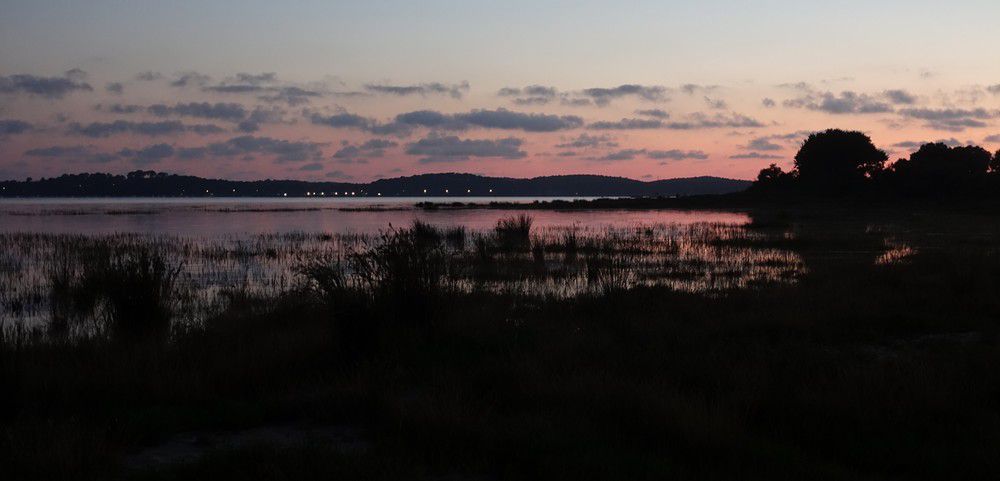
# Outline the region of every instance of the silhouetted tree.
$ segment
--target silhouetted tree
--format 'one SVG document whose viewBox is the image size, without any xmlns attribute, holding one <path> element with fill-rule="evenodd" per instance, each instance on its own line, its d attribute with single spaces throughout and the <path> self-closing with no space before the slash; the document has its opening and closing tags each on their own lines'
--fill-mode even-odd
<svg viewBox="0 0 1000 481">
<path fill-rule="evenodd" d="M 807 139 L 795 157 L 795 166 L 800 182 L 808 188 L 827 192 L 851 190 L 861 185 L 865 180 L 876 176 L 883 170 L 884 164 L 888 158 L 885 152 L 875 147 L 869 137 L 862 132 L 831 129 L 823 132 L 811 134 Z"/>
<path fill-rule="evenodd" d="M 772 163 L 769 167 L 765 168 L 760 171 L 754 184 L 753 188 L 758 191 L 763 190 L 771 191 L 778 190 L 785 190 L 791 186 L 795 179 L 794 172 L 785 172 L 778 166 Z"/>
<path fill-rule="evenodd" d="M 929 143 L 922 146 L 907 159 L 900 159 L 892 165 L 891 169 L 895 185 L 910 193 L 927 194 L 938 192 L 952 191 L 964 187 L 969 187 L 984 180 L 989 169 L 994 160 L 994 156 L 984 149 L 976 146 L 950 147 L 942 143 Z"/>
<path fill-rule="evenodd" d="M 1000 172 L 1000 149 L 994 155 L 991 161 L 990 166 L 990 172 L 995 174 Z"/>
</svg>

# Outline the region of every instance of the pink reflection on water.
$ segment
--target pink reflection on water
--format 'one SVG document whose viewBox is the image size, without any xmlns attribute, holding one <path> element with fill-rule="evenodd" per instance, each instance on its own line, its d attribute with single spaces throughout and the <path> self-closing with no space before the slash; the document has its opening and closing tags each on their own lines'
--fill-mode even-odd
<svg viewBox="0 0 1000 481">
<path fill-rule="evenodd" d="M 260 199 L 112 199 L 105 200 L 71 199 L 16 200 L 0 202 L 0 232 L 25 232 L 94 235 L 117 233 L 138 233 L 203 238 L 289 232 L 324 233 L 375 233 L 393 227 L 408 227 L 416 218 L 438 226 L 462 225 L 471 230 L 491 229 L 498 219 L 524 213 L 533 217 L 535 226 L 540 228 L 577 226 L 588 229 L 618 228 L 638 225 L 711 223 L 744 224 L 750 220 L 744 213 L 670 210 L 583 210 L 561 211 L 520 209 L 456 209 L 424 210 L 413 208 L 414 203 L 428 199 L 379 199 L 377 203 L 367 199 L 336 200 Z M 475 202 L 487 202 L 492 199 L 478 198 Z M 523 203 L 536 200 L 519 198 Z M 464 199 L 440 199 L 450 202 Z"/>
</svg>

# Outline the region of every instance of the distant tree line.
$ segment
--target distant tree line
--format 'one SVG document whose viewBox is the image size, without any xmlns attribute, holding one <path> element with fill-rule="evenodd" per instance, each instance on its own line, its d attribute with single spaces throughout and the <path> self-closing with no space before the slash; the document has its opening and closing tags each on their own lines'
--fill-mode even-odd
<svg viewBox="0 0 1000 481">
<path fill-rule="evenodd" d="M 56 177 L 15 181 L 0 181 L 0 197 L 272 197 L 389 196 L 613 196 L 678 196 L 733 193 L 746 190 L 750 185 L 750 181 L 707 177 L 656 180 L 647 182 L 621 177 L 582 175 L 549 176 L 526 179 L 520 178 L 489 177 L 471 174 L 441 173 L 382 179 L 364 183 L 325 182 L 286 180 L 234 181 L 138 170 L 124 175 L 98 173 L 68 174 Z"/>
<path fill-rule="evenodd" d="M 966 195 L 1000 195 L 1000 151 L 994 154 L 979 146 L 967 146 L 951 147 L 942 143 L 926 143 L 908 157 L 887 165 L 888 155 L 874 146 L 870 138 L 862 132 L 832 129 L 810 135 L 795 156 L 793 170 L 786 172 L 774 164 L 761 170 L 750 192 L 828 196 L 863 193 L 898 196 L 923 197 Z"/>
<path fill-rule="evenodd" d="M 236 181 L 220 179 L 209 179 L 192 176 L 170 174 L 152 171 L 137 170 L 124 175 L 101 173 L 64 174 L 57 177 L 34 179 L 28 178 L 24 181 L 0 181 L 0 197 L 35 197 L 40 196 L 63 197 L 201 197 L 216 196 L 231 197 L 254 196 L 302 196 L 309 192 L 357 190 L 356 184 L 325 182 L 308 182 L 287 180 Z"/>
</svg>

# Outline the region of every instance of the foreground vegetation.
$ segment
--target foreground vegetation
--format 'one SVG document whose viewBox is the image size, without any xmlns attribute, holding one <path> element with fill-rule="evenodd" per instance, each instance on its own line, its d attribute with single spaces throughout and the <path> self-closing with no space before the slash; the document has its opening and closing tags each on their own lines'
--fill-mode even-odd
<svg viewBox="0 0 1000 481">
<path fill-rule="evenodd" d="M 296 280 L 274 290 L 244 289 L 238 284 L 217 291 L 219 305 L 198 322 L 177 322 L 189 290 L 172 242 L 94 241 L 65 269 L 46 273 L 52 298 L 46 326 L 7 325 L 0 347 L 0 470 L 11 479 L 312 479 L 316 478 L 681 479 L 991 479 L 1000 474 L 1000 242 L 1000 223 L 988 216 L 935 211 L 855 214 L 828 212 L 755 213 L 749 226 L 682 230 L 686 248 L 720 255 L 682 256 L 677 236 L 647 233 L 644 229 L 589 238 L 573 231 L 538 233 L 526 217 L 502 220 L 492 232 L 438 229 L 422 224 L 361 240 L 326 239 L 344 248 L 320 251 L 295 263 Z M 269 426 L 337 427 L 358 433 L 352 444 L 316 437 L 215 447 L 176 465 L 144 462 L 143 452 L 185 433 L 208 438 Z M 587 285 L 579 289 L 515 289 L 512 285 Z M 760 274 L 746 282 L 705 282 L 705 278 L 741 278 L 747 271 Z M 253 259 L 281 258 L 280 253 L 257 252 Z"/>
</svg>

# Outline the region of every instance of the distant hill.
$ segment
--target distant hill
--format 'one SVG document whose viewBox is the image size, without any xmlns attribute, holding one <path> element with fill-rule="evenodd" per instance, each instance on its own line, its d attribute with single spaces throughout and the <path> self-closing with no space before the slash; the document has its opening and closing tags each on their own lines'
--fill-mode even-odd
<svg viewBox="0 0 1000 481">
<path fill-rule="evenodd" d="M 662 180 L 646 182 L 620 177 L 589 175 L 546 176 L 527 179 L 492 177 L 458 173 L 428 174 L 379 180 L 369 183 L 317 182 L 286 180 L 237 181 L 167 174 L 150 171 L 135 171 L 126 175 L 96 174 L 68 174 L 57 177 L 34 180 L 0 182 L 0 197 L 262 197 L 285 196 L 291 197 L 322 196 L 525 196 L 678 196 L 733 193 L 750 187 L 750 181 L 705 176 Z"/>
</svg>

